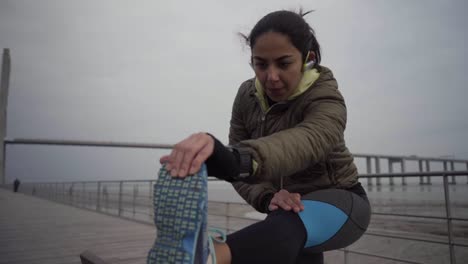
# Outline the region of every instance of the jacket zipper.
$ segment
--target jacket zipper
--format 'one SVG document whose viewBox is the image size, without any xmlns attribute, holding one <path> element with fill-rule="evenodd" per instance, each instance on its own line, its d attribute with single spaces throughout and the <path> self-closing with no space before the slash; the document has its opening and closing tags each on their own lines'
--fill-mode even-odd
<svg viewBox="0 0 468 264">
<path fill-rule="evenodd" d="M 281 102 L 277 103 L 270 107 L 265 111 L 262 109 L 261 104 L 258 98 L 256 97 L 257 102 L 260 106 L 260 108 L 262 111 L 261 124 L 260 137 L 263 137 L 264 135 L 264 130 L 266 122 L 266 118 L 268 114 L 271 110 L 272 109 L 279 104 L 287 104 L 283 102 Z M 280 181 L 280 190 L 283 189 L 283 177 L 281 174 Z"/>
</svg>

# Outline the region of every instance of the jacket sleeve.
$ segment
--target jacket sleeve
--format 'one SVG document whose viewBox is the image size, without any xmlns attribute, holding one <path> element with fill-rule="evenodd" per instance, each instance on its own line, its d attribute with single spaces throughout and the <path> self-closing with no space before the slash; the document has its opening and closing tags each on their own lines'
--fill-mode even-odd
<svg viewBox="0 0 468 264">
<path fill-rule="evenodd" d="M 343 136 L 346 124 L 346 107 L 342 96 L 337 88 L 335 79 L 310 88 L 314 89 L 308 96 L 304 110 L 302 122 L 289 129 L 283 130 L 268 136 L 253 140 L 245 140 L 240 143 L 253 149 L 252 154 L 258 165 L 256 172 L 253 176 L 258 180 L 263 181 L 272 181 L 283 176 L 288 176 L 305 169 L 310 165 L 324 160 L 337 144 L 343 140 Z"/>
<path fill-rule="evenodd" d="M 258 211 L 263 213 L 267 212 L 269 203 L 271 199 L 276 191 L 273 185 L 269 182 L 261 182 L 253 184 L 242 182 L 234 182 L 233 185 L 235 189 L 244 200 Z M 240 87 L 233 104 L 232 113 L 230 124 L 229 141 L 229 145 L 235 145 L 244 140 L 248 140 L 250 137 L 249 133 L 245 126 L 243 116 L 241 105 L 241 98 L 247 94 L 248 85 L 251 85 L 250 81 L 246 81 Z"/>
<path fill-rule="evenodd" d="M 230 122 L 229 139 L 229 145 L 234 145 L 239 143 L 240 141 L 249 139 L 250 136 L 248 131 L 244 124 L 242 111 L 241 106 L 241 97 L 246 96 L 248 86 L 250 81 L 246 81 L 240 87 L 236 96 L 233 104 L 231 118 Z"/>
</svg>

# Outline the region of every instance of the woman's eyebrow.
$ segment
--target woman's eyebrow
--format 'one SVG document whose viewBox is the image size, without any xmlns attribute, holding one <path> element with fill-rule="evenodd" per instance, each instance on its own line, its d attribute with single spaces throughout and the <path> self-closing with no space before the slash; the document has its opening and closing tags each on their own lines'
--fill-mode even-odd
<svg viewBox="0 0 468 264">
<path fill-rule="evenodd" d="M 285 59 L 293 57 L 293 55 L 285 55 L 283 56 L 282 56 L 273 60 L 278 61 Z M 259 56 L 254 56 L 253 59 L 263 61 L 265 61 L 268 60 Z"/>
<path fill-rule="evenodd" d="M 274 59 L 277 61 L 279 61 L 285 59 L 291 58 L 294 56 L 292 55 L 286 55 L 282 56 L 278 58 Z"/>
</svg>

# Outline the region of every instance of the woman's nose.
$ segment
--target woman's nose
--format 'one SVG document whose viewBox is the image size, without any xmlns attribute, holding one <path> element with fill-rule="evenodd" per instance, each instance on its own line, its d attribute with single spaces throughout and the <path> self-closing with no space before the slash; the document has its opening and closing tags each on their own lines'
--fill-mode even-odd
<svg viewBox="0 0 468 264">
<path fill-rule="evenodd" d="M 275 67 L 269 67 L 267 71 L 267 80 L 270 81 L 278 81 L 279 79 L 279 72 L 277 68 Z"/>
</svg>

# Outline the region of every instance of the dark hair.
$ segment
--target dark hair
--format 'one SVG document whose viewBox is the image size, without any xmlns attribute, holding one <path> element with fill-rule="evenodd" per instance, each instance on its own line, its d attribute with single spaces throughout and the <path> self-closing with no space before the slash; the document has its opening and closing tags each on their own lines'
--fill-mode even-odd
<svg viewBox="0 0 468 264">
<path fill-rule="evenodd" d="M 304 16 L 312 12 L 313 11 L 303 12 L 301 10 L 297 13 L 290 11 L 283 10 L 277 11 L 268 14 L 258 21 L 248 36 L 241 34 L 252 50 L 258 37 L 267 32 L 274 32 L 281 33 L 288 36 L 293 45 L 301 52 L 303 61 L 305 61 L 308 52 L 311 50 L 316 54 L 314 67 L 315 66 L 319 65 L 321 60 L 320 46 L 315 36 L 315 32 L 304 19 Z"/>
</svg>

